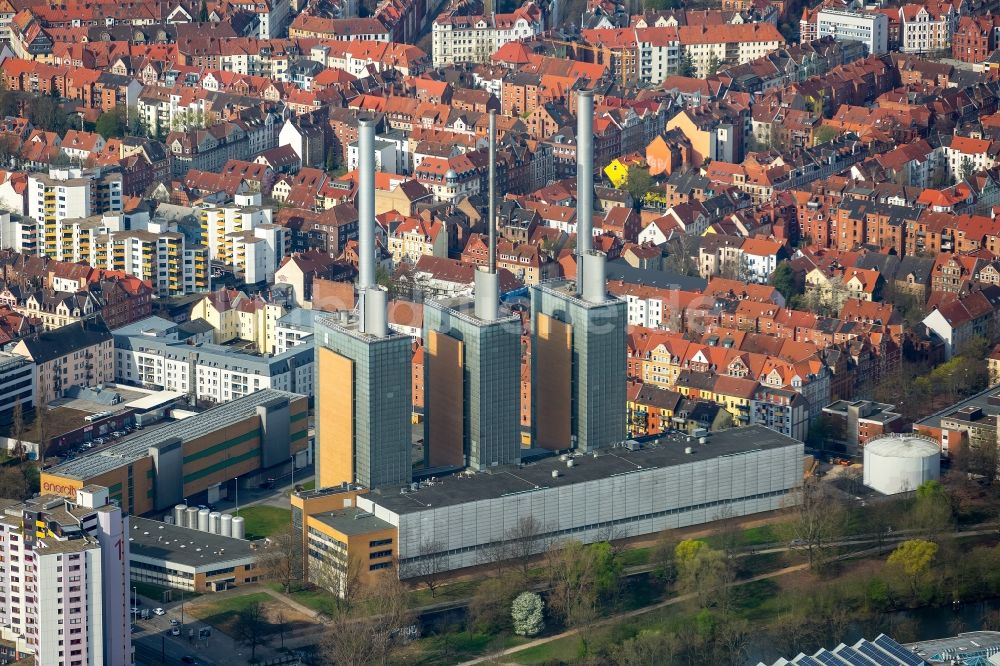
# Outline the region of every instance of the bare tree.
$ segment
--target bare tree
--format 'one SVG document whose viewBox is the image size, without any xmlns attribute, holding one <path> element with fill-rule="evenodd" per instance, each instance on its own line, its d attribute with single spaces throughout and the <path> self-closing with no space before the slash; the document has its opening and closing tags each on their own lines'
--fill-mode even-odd
<svg viewBox="0 0 1000 666">
<path fill-rule="evenodd" d="M 410 573 L 426 586 L 433 598 L 436 594 L 436 589 L 443 579 L 447 569 L 447 565 L 444 546 L 436 541 L 429 540 L 422 542 L 418 550 L 418 557 L 408 564 Z"/>
<path fill-rule="evenodd" d="M 543 537 L 544 529 L 541 523 L 534 516 L 528 515 L 519 519 L 516 525 L 509 529 L 504 536 L 508 546 L 509 559 L 520 569 L 523 576 L 527 579 L 531 560 L 537 553 L 544 549 L 544 542 Z"/>
<path fill-rule="evenodd" d="M 836 499 L 818 482 L 808 478 L 794 496 L 798 502 L 795 516 L 791 524 L 794 545 L 805 549 L 808 555 L 810 566 L 815 567 L 822 563 L 823 557 L 830 546 L 836 533 L 842 511 Z"/>
<path fill-rule="evenodd" d="M 727 558 L 732 558 L 741 543 L 742 531 L 736 513 L 731 505 L 727 504 L 721 506 L 712 519 L 717 522 L 717 534 L 719 538 L 721 547 Z"/>
<path fill-rule="evenodd" d="M 25 456 L 25 448 L 23 444 L 24 425 L 23 410 L 23 406 L 20 399 L 16 399 L 12 413 L 12 422 L 11 431 L 14 436 L 15 442 L 13 453 L 23 460 Z"/>
<path fill-rule="evenodd" d="M 235 637 L 251 649 L 251 660 L 255 658 L 256 647 L 266 644 L 274 627 L 268 622 L 265 607 L 259 602 L 254 602 L 239 612 L 234 628 Z"/>
<path fill-rule="evenodd" d="M 302 577 L 302 546 L 290 525 L 283 530 L 269 537 L 267 545 L 258 551 L 257 558 L 257 566 L 264 571 L 266 576 L 281 583 L 286 593 L 290 591 L 294 583 L 301 581 Z"/>
<path fill-rule="evenodd" d="M 480 547 L 477 553 L 477 564 L 488 567 L 493 569 L 497 577 L 502 575 L 510 559 L 510 550 L 509 545 L 505 540 L 501 539 L 502 540 L 490 542 Z"/>
<path fill-rule="evenodd" d="M 338 666 L 365 666 L 369 664 L 387 664 L 391 656 L 405 641 L 413 621 L 413 617 L 406 604 L 406 590 L 394 571 L 386 571 L 372 580 L 362 591 L 362 601 L 368 613 L 362 618 L 349 618 L 346 613 L 339 613 L 328 626 L 322 645 L 328 663 Z"/>
</svg>

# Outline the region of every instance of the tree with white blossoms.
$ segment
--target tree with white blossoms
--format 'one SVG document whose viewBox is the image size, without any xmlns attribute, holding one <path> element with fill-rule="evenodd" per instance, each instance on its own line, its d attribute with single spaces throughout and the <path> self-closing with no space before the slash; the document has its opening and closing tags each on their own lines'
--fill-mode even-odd
<svg viewBox="0 0 1000 666">
<path fill-rule="evenodd" d="M 514 631 L 519 635 L 529 637 L 537 635 L 544 630 L 544 604 L 540 596 L 533 592 L 523 592 L 515 598 L 512 604 L 512 615 Z"/>
</svg>

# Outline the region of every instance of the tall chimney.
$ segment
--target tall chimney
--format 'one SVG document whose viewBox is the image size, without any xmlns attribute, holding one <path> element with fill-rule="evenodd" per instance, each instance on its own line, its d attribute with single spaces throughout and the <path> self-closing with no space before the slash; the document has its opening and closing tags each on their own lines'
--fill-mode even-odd
<svg viewBox="0 0 1000 666">
<path fill-rule="evenodd" d="M 477 270 L 475 274 L 475 293 L 474 308 L 476 316 L 480 319 L 486 321 L 495 321 L 499 315 L 499 277 L 496 271 L 496 117 L 495 111 L 489 112 L 489 143 L 488 232 L 489 246 L 487 270 Z"/>
<path fill-rule="evenodd" d="M 375 285 L 375 208 L 374 204 L 375 192 L 375 163 L 374 144 L 375 124 L 374 120 L 360 119 L 359 124 L 358 206 L 359 222 L 359 240 L 358 244 L 359 260 L 359 270 L 358 289 L 360 295 L 366 290 Z"/>
<path fill-rule="evenodd" d="M 591 250 L 592 240 L 594 150 L 593 145 L 593 121 L 594 107 L 592 90 L 578 90 L 577 97 L 577 190 L 576 292 L 579 297 L 583 292 L 584 256 Z"/>
<path fill-rule="evenodd" d="M 496 228 L 497 224 L 496 211 L 496 111 L 492 109 L 489 113 L 489 181 L 488 194 L 489 198 L 488 209 L 488 225 L 489 252 L 488 263 L 490 273 L 496 273 Z"/>
</svg>

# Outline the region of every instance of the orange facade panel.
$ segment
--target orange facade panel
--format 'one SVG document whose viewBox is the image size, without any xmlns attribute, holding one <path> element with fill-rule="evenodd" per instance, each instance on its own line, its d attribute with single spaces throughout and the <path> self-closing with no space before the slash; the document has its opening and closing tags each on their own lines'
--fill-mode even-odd
<svg viewBox="0 0 1000 666">
<path fill-rule="evenodd" d="M 463 425 L 464 415 L 463 343 L 445 334 L 435 331 L 429 331 L 425 360 L 427 367 L 427 383 L 425 394 L 428 407 L 428 445 L 429 464 L 433 466 L 464 465 Z"/>
<path fill-rule="evenodd" d="M 353 361 L 326 348 L 319 347 L 316 392 L 317 421 L 320 425 L 318 436 L 318 487 L 325 488 L 353 482 L 354 438 L 354 398 Z"/>
<path fill-rule="evenodd" d="M 537 325 L 537 353 L 531 362 L 535 364 L 534 379 L 536 383 L 534 416 L 535 446 L 555 450 L 569 448 L 571 440 L 571 392 L 572 342 L 572 326 L 538 312 Z"/>
</svg>

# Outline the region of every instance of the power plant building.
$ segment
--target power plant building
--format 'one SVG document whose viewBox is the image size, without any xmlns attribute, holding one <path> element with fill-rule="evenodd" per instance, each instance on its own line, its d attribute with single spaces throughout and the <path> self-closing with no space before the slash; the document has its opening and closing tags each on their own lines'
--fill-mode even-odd
<svg viewBox="0 0 1000 666">
<path fill-rule="evenodd" d="M 359 257 L 358 308 L 356 312 L 342 311 L 317 319 L 315 333 L 317 377 L 316 399 L 317 421 L 317 483 L 320 488 L 356 483 L 371 488 L 409 483 L 412 476 L 410 419 L 411 407 L 411 338 L 406 335 L 389 332 L 387 314 L 387 292 L 375 283 L 374 142 L 374 122 L 362 120 L 359 127 L 359 188 L 358 195 L 359 229 L 358 251 Z"/>
<path fill-rule="evenodd" d="M 540 552 L 556 540 L 574 539 L 589 543 L 609 538 L 627 538 L 714 521 L 723 515 L 738 517 L 794 505 L 803 474 L 803 443 L 763 426 L 749 426 L 710 434 L 702 443 L 681 435 L 663 438 L 656 443 L 548 457 L 533 463 L 468 475 L 455 475 L 420 484 L 419 488 L 357 496 L 356 506 L 398 529 L 395 545 L 401 579 L 420 575 L 422 558 L 434 557 L 444 571 L 483 564 L 483 556 L 496 551 L 496 545 L 514 538 L 532 538 L 532 550 Z M 517 536 L 522 519 L 531 516 L 539 528 L 530 535 Z"/>
</svg>

